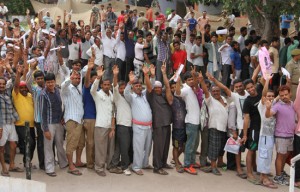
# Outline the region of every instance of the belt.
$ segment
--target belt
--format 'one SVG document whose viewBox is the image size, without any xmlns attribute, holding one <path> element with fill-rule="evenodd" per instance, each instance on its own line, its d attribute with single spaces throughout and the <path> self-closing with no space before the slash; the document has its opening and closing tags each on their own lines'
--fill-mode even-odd
<svg viewBox="0 0 300 192">
<path fill-rule="evenodd" d="M 113 59 L 113 57 L 108 57 L 109 56 L 104 55 L 104 57 L 107 57 L 111 59 Z"/>
<path fill-rule="evenodd" d="M 298 85 L 300 83 L 290 83 L 293 85 Z"/>
<path fill-rule="evenodd" d="M 141 62 L 144 62 L 144 60 L 141 60 L 135 57 L 135 59 Z"/>
<path fill-rule="evenodd" d="M 147 122 L 143 122 L 133 119 L 132 118 L 132 122 L 135 124 L 143 126 L 152 126 L 152 121 Z"/>
</svg>

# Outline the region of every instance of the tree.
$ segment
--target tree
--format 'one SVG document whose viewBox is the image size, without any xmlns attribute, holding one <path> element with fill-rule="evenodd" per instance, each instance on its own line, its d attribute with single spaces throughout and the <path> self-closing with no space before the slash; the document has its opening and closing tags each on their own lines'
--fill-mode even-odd
<svg viewBox="0 0 300 192">
<path fill-rule="evenodd" d="M 207 3 L 223 3 L 223 7 L 228 10 L 237 9 L 243 13 L 246 13 L 251 23 L 256 30 L 258 34 L 262 36 L 262 38 L 269 41 L 274 36 L 280 36 L 280 15 L 285 14 L 294 14 L 298 20 L 300 13 L 300 0 L 237 0 L 239 1 L 233 0 L 190 0 L 194 2 Z"/>
<path fill-rule="evenodd" d="M 31 13 L 34 13 L 34 10 L 31 4 L 30 0 L 6 0 L 2 1 L 7 7 L 9 11 L 9 15 L 24 15 L 26 14 L 26 10 L 29 9 Z"/>
</svg>

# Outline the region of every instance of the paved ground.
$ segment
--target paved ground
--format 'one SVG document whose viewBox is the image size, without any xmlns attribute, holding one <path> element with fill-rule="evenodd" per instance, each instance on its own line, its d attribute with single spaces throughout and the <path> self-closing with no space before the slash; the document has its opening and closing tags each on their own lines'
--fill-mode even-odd
<svg viewBox="0 0 300 192">
<path fill-rule="evenodd" d="M 164 176 L 153 174 L 151 170 L 144 170 L 144 176 L 139 176 L 134 174 L 130 176 L 111 174 L 107 172 L 107 177 L 99 177 L 94 171 L 82 167 L 83 176 L 74 176 L 67 173 L 67 169 L 60 170 L 57 166 L 56 171 L 58 176 L 54 178 L 47 176 L 42 170 L 33 170 L 32 175 L 32 180 L 44 182 L 47 184 L 47 192 L 93 192 L 97 191 L 116 192 L 122 191 L 123 192 L 153 192 L 154 190 L 160 192 L 186 192 L 190 191 L 205 192 L 220 192 L 218 191 L 227 192 L 254 192 L 273 191 L 269 189 L 261 186 L 256 186 L 248 182 L 237 177 L 235 171 L 221 171 L 223 175 L 221 176 L 216 176 L 199 171 L 197 176 L 190 175 L 186 173 L 180 174 L 175 171 L 175 169 L 169 171 L 169 176 Z M 11 173 L 11 177 L 25 178 L 25 173 Z M 274 191 L 283 192 L 288 192 L 288 186 L 279 186 L 279 189 L 275 190 Z M 16 162 L 20 164 L 22 156 L 18 153 Z M 32 164 L 37 165 L 37 154 Z M 285 171 L 289 171 L 289 167 L 287 166 Z M 171 156 L 169 156 L 169 160 L 171 160 Z M 83 161 L 86 159 L 83 156 Z"/>
</svg>

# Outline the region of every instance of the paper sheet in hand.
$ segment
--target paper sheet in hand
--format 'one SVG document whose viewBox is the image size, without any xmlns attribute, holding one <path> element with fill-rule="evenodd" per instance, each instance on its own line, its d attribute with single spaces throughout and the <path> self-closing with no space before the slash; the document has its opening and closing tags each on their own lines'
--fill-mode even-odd
<svg viewBox="0 0 300 192">
<path fill-rule="evenodd" d="M 288 78 L 290 79 L 290 74 L 285 68 L 281 67 L 281 70 L 283 74 L 284 75 Z"/>
<path fill-rule="evenodd" d="M 261 48 L 258 52 L 259 63 L 261 68 L 261 71 L 263 75 L 264 79 L 266 79 L 266 74 L 267 74 L 271 75 L 272 71 L 272 68 L 271 67 L 273 64 L 270 58 L 269 52 L 268 51 L 265 47 L 261 47 Z"/>
<path fill-rule="evenodd" d="M 225 147 L 224 146 L 224 151 L 226 151 L 234 154 L 238 154 L 239 152 L 240 146 L 239 142 L 240 138 L 239 138 L 236 140 L 234 140 L 231 136 L 227 141 Z"/>
<path fill-rule="evenodd" d="M 221 30 L 217 30 L 216 33 L 218 35 L 226 35 L 228 31 L 227 29 L 223 29 Z"/>
<path fill-rule="evenodd" d="M 170 81 L 173 80 L 176 82 L 177 82 L 178 78 L 180 75 L 184 67 L 184 66 L 185 65 L 181 64 L 178 69 L 174 75 L 170 80 Z"/>
<path fill-rule="evenodd" d="M 50 49 L 50 51 L 58 50 L 59 48 L 63 48 L 62 49 L 66 47 L 64 46 L 60 46 L 55 48 Z"/>
</svg>

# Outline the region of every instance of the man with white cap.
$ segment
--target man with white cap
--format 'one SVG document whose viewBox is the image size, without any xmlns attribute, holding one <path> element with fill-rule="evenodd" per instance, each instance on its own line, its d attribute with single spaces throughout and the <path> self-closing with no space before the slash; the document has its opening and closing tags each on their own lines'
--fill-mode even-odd
<svg viewBox="0 0 300 192">
<path fill-rule="evenodd" d="M 295 100 L 296 96 L 296 93 L 297 87 L 299 83 L 298 81 L 300 77 L 300 61 L 299 63 L 300 57 L 300 49 L 295 49 L 291 51 L 292 59 L 287 63 L 286 67 L 287 71 L 291 74 L 290 79 L 287 79 L 287 85 L 291 88 L 292 98 L 290 99 Z"/>
<path fill-rule="evenodd" d="M 172 123 L 172 113 L 171 108 L 168 101 L 172 96 L 171 92 L 167 92 L 167 94 L 162 92 L 162 83 L 159 81 L 155 81 L 154 86 L 151 85 L 150 79 L 148 75 L 145 75 L 145 80 L 147 88 L 147 99 L 149 103 L 152 110 L 153 120 L 153 164 L 154 168 L 153 172 L 162 175 L 169 175 L 163 168 L 169 169 L 173 167 L 167 164 L 167 160 L 168 156 L 170 141 L 171 128 L 170 124 Z M 166 79 L 166 68 L 164 64 L 162 67 L 162 71 Z M 144 74 L 148 74 L 149 68 L 144 66 L 143 70 Z M 152 64 L 151 68 L 155 68 Z"/>
</svg>

